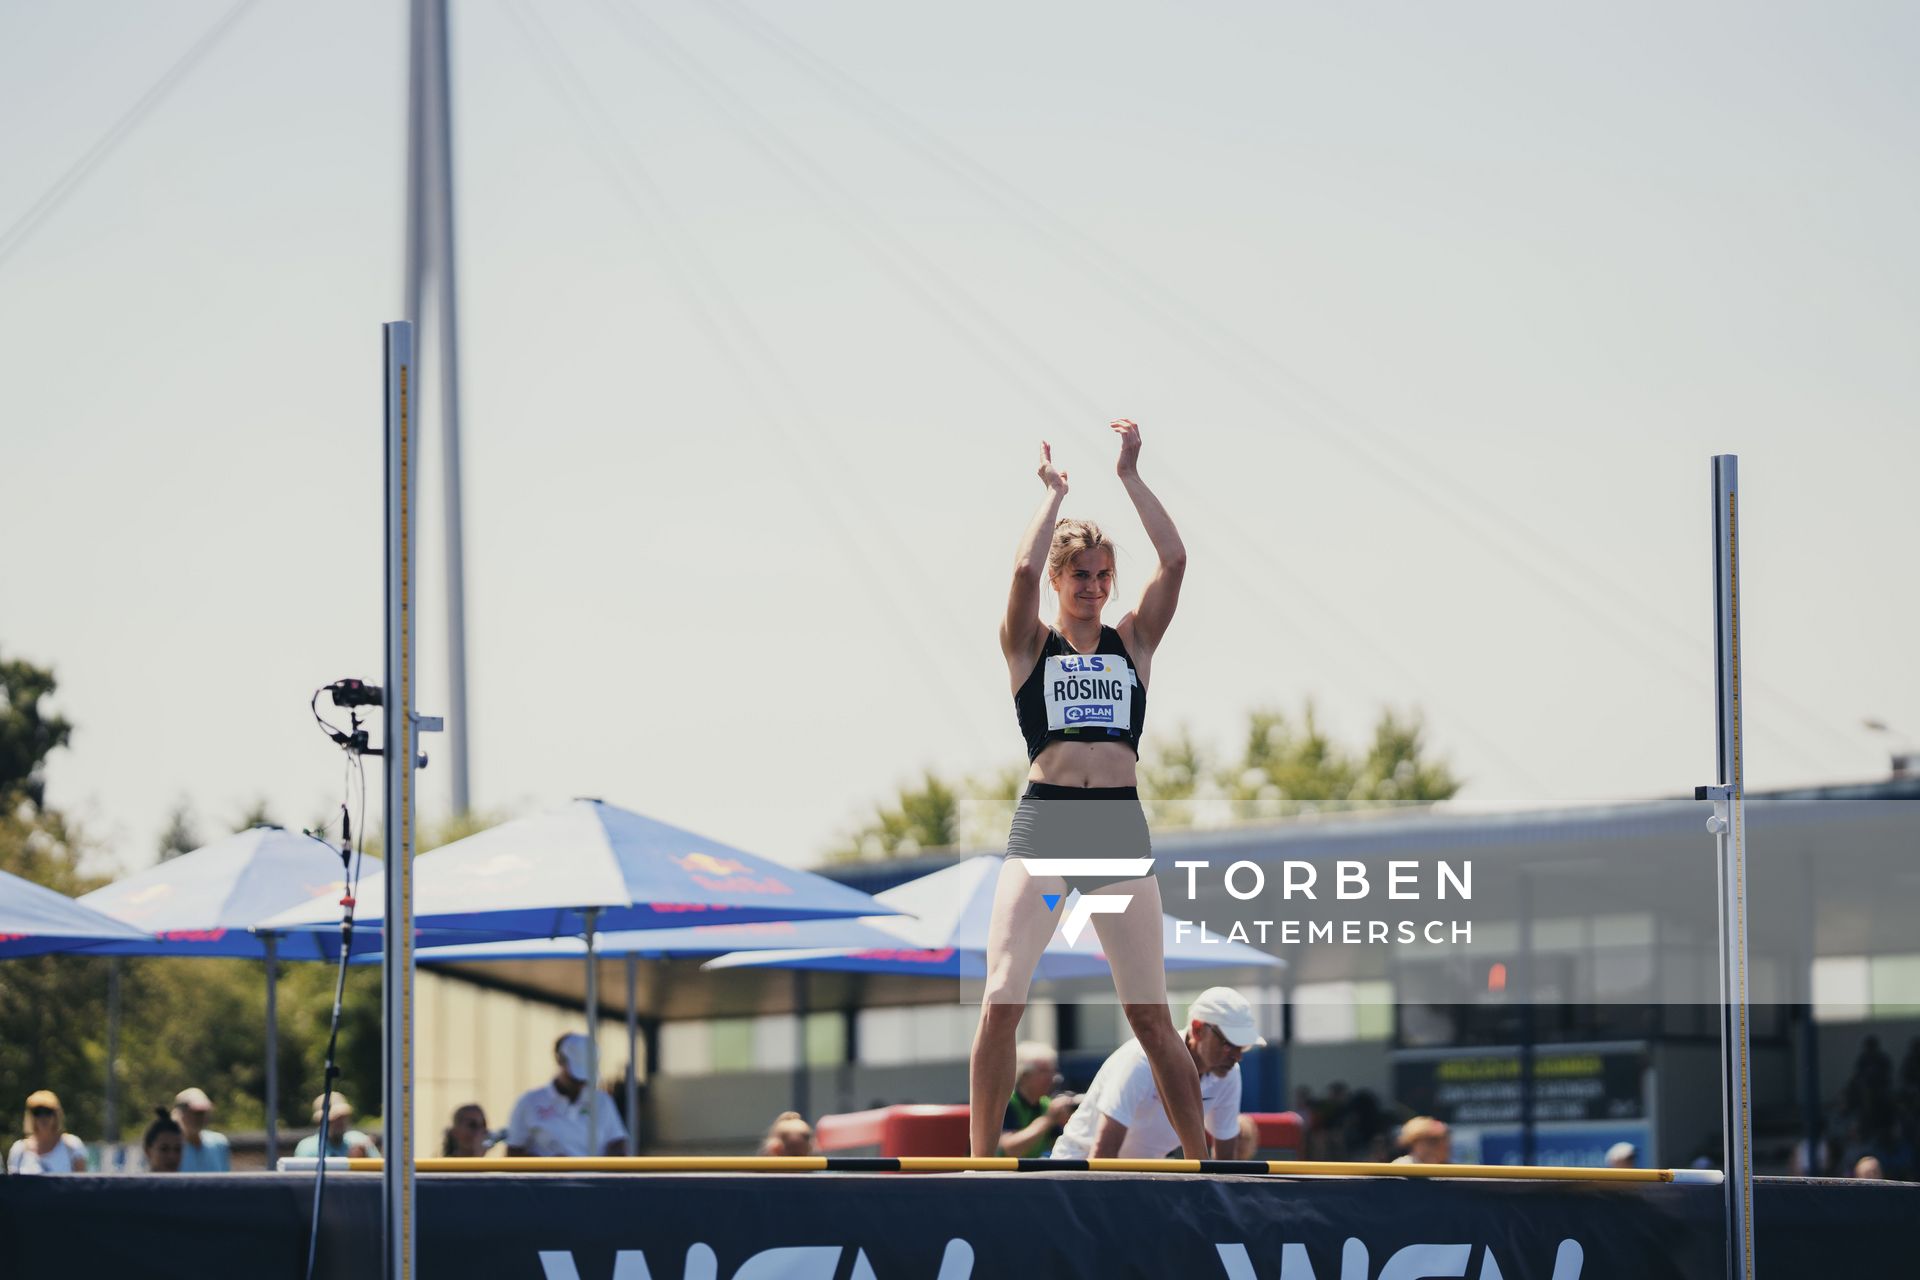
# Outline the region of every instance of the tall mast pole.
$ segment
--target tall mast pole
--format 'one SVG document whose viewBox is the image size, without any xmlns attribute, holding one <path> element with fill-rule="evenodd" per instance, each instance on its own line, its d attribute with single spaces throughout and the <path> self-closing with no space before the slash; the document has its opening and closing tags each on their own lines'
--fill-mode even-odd
<svg viewBox="0 0 1920 1280">
<path fill-rule="evenodd" d="M 424 354 L 431 340 L 440 396 L 447 644 L 449 757 L 453 811 L 461 815 L 471 809 L 464 560 L 463 472 L 461 447 L 449 24 L 446 0 L 412 0 L 411 13 L 408 174 L 404 315 L 415 326 L 416 354 Z M 430 285 L 435 323 L 423 323 Z"/>
</svg>

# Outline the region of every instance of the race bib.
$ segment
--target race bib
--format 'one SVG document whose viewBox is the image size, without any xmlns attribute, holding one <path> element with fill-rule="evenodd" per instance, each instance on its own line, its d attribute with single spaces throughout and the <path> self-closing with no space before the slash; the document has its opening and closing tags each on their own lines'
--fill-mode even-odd
<svg viewBox="0 0 1920 1280">
<path fill-rule="evenodd" d="M 1130 730 L 1131 694 L 1136 676 L 1126 659 L 1114 653 L 1052 655 L 1044 659 L 1043 688 L 1048 730 L 1109 729 L 1124 732 Z"/>
</svg>

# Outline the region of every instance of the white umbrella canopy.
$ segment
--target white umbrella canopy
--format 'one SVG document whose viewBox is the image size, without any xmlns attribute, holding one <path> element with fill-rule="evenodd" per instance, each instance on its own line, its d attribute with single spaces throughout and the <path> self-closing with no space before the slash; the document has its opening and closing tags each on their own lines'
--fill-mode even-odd
<svg viewBox="0 0 1920 1280">
<path fill-rule="evenodd" d="M 278 1111 L 277 984 L 280 959 L 321 960 L 338 953 L 338 934 L 260 929 L 264 920 L 299 905 L 316 904 L 338 918 L 348 874 L 338 850 L 315 837 L 262 823 L 146 869 L 86 895 L 81 901 L 146 931 L 142 940 L 93 948 L 106 954 L 187 957 L 233 956 L 264 959 L 266 968 L 267 1002 L 264 1082 L 268 1161 L 277 1157 Z M 355 865 L 377 872 L 379 859 L 355 856 Z"/>
<path fill-rule="evenodd" d="M 0 958 L 86 949 L 102 943 L 143 941 L 147 937 L 139 929 L 46 887 L 9 873 L 0 872 Z"/>
</svg>

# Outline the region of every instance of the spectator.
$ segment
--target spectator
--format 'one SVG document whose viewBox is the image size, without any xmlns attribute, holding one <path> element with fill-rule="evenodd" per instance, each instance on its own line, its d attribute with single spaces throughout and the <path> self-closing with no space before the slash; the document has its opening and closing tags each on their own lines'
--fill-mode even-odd
<svg viewBox="0 0 1920 1280">
<path fill-rule="evenodd" d="M 1166 1113 L 1146 1055 L 1136 1038 L 1119 1047 L 1102 1065 L 1086 1095 L 1054 1145 L 1055 1158 L 1164 1157 L 1180 1143 Z M 1229 1155 L 1238 1144 L 1241 1089 L 1239 1060 L 1245 1049 L 1266 1043 L 1258 1034 L 1252 1008 L 1244 996 L 1229 987 L 1213 987 L 1202 993 L 1189 1008 L 1184 1044 L 1199 1076 L 1203 1118 L 1210 1153 L 1217 1158 Z"/>
<path fill-rule="evenodd" d="M 478 1103 L 469 1103 L 458 1107 L 453 1114 L 450 1126 L 444 1131 L 442 1155 L 448 1157 L 484 1157 L 498 1139 L 489 1131 L 483 1107 Z"/>
<path fill-rule="evenodd" d="M 182 1137 L 182 1155 L 178 1170 L 191 1173 L 231 1171 L 231 1157 L 229 1144 L 226 1135 L 204 1128 L 214 1107 L 208 1095 L 197 1087 L 189 1087 L 177 1094 L 173 1105 L 173 1117 L 178 1123 Z"/>
<path fill-rule="evenodd" d="M 157 1174 L 183 1172 L 183 1127 L 164 1107 L 156 1107 L 154 1119 L 145 1132 L 142 1141 L 148 1172 Z"/>
<path fill-rule="evenodd" d="M 1057 1058 L 1052 1048 L 1038 1041 L 1022 1042 L 1016 1049 L 1017 1071 L 1014 1090 L 1006 1108 L 998 1154 L 1023 1158 L 1047 1157 L 1079 1100 L 1069 1094 L 1049 1095 L 1057 1076 Z"/>
<path fill-rule="evenodd" d="M 1400 1144 L 1407 1149 L 1406 1153 L 1394 1160 L 1394 1164 L 1451 1164 L 1451 1141 L 1449 1127 L 1443 1122 L 1431 1116 L 1419 1116 L 1409 1120 L 1403 1125 L 1400 1134 Z"/>
<path fill-rule="evenodd" d="M 1604 1160 L 1606 1168 L 1619 1169 L 1630 1169 L 1638 1167 L 1638 1148 L 1631 1142 L 1622 1141 L 1612 1145 L 1605 1154 Z"/>
<path fill-rule="evenodd" d="M 603 1091 L 588 1082 L 588 1039 L 584 1034 L 572 1033 L 560 1037 L 555 1044 L 556 1076 L 522 1095 L 512 1110 L 507 1131 L 508 1155 L 512 1157 L 533 1156 L 556 1156 L 621 1155 L 627 1153 L 624 1126 L 614 1101 Z M 589 1114 L 596 1119 L 601 1151 L 588 1150 Z"/>
<path fill-rule="evenodd" d="M 328 1135 L 324 1154 L 329 1157 L 365 1158 L 378 1154 L 372 1139 L 362 1132 L 349 1126 L 355 1110 L 346 1096 L 336 1092 L 331 1095 L 330 1104 L 327 1096 L 315 1097 L 311 1119 L 317 1131 L 300 1140 L 294 1151 L 295 1157 L 316 1157 L 321 1155 L 319 1127 L 322 1123 L 323 1107 L 330 1108 L 325 1128 Z"/>
<path fill-rule="evenodd" d="M 64 1132 L 64 1114 L 59 1099 L 52 1091 L 36 1090 L 27 1098 L 24 1126 L 26 1136 L 14 1143 L 9 1152 L 6 1169 L 13 1174 L 50 1174 L 87 1172 L 88 1165 L 85 1146 L 77 1136 Z"/>
<path fill-rule="evenodd" d="M 1791 1155 L 1790 1168 L 1794 1177 L 1822 1177 L 1828 1174 L 1832 1156 L 1832 1148 L 1826 1137 L 1822 1136 L 1815 1140 L 1801 1139 L 1794 1144 Z"/>
<path fill-rule="evenodd" d="M 812 1128 L 798 1112 L 787 1111 L 780 1114 L 769 1128 L 761 1146 L 761 1155 L 773 1157 L 802 1157 L 818 1155 Z"/>
<path fill-rule="evenodd" d="M 1877 1157 L 1870 1155 L 1862 1156 L 1855 1164 L 1851 1174 L 1852 1178 L 1859 1180 L 1885 1180 L 1886 1176 L 1881 1163 Z"/>
<path fill-rule="evenodd" d="M 1355 1152 L 1364 1153 L 1372 1148 L 1375 1138 L 1391 1127 L 1377 1095 L 1370 1089 L 1362 1088 L 1355 1091 L 1347 1103 L 1341 1131 L 1345 1154 L 1351 1158 Z"/>
<path fill-rule="evenodd" d="M 1350 1152 L 1346 1144 L 1347 1121 L 1351 1102 L 1348 1087 L 1344 1081 L 1334 1081 L 1329 1085 L 1327 1093 L 1319 1100 L 1313 1126 L 1322 1134 L 1321 1158 L 1343 1160 L 1349 1158 Z"/>
</svg>

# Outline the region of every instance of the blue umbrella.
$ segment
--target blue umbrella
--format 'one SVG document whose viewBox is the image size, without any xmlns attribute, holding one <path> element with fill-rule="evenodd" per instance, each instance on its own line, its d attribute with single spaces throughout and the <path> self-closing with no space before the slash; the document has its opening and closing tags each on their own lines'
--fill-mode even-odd
<svg viewBox="0 0 1920 1280">
<path fill-rule="evenodd" d="M 878 899 L 912 917 L 863 921 L 891 937 L 880 947 L 850 947 L 808 935 L 815 925 L 795 925 L 796 940 L 786 950 L 737 952 L 708 962 L 704 968 L 769 967 L 917 976 L 984 979 L 987 935 L 1001 858 L 983 854 L 879 893 Z M 1209 942 L 1184 933 L 1176 916 L 1162 915 L 1166 969 L 1279 967 L 1285 962 L 1251 946 L 1214 937 Z M 1042 955 L 1035 976 L 1043 981 L 1100 977 L 1111 973 L 1094 930 L 1088 929 L 1075 945 L 1057 930 Z M 1072 910 L 1072 894 L 1057 912 L 1063 920 Z"/>
<path fill-rule="evenodd" d="M 507 822 L 419 856 L 412 865 L 415 924 L 423 929 L 469 933 L 473 939 L 584 937 L 590 1033 L 597 1010 L 596 936 L 602 931 L 673 929 L 691 924 L 744 924 L 897 914 L 894 909 L 864 893 L 813 874 L 781 865 L 676 826 L 594 799 L 579 799 L 555 810 Z M 382 876 L 363 879 L 359 896 L 369 928 L 384 928 Z M 329 914 L 310 905 L 271 919 L 267 928 L 326 929 Z M 589 1035 L 589 1073 L 597 1081 L 597 1036 Z M 589 1108 L 589 1144 L 597 1155 L 596 1109 Z"/>
<path fill-rule="evenodd" d="M 816 875 L 782 865 L 675 826 L 596 800 L 577 800 L 558 809 L 505 823 L 418 856 L 413 869 L 415 923 L 423 930 L 470 935 L 467 940 L 585 936 L 603 931 L 680 928 L 692 924 L 732 924 L 896 914 L 869 895 Z M 273 917 L 262 928 L 325 930 L 337 921 L 324 905 L 311 905 Z M 383 928 L 384 878 L 370 874 L 362 881 L 358 922 L 373 929 Z"/>
<path fill-rule="evenodd" d="M 337 925 L 346 885 L 339 851 L 319 839 L 261 824 L 162 863 L 86 895 L 79 901 L 146 931 L 141 940 L 92 948 L 97 954 L 264 958 L 267 973 L 266 1068 L 267 1159 L 271 1165 L 277 1149 L 277 961 L 282 958 L 318 960 L 338 951 L 338 935 L 259 929 L 267 918 L 306 903 L 329 911 Z M 367 869 L 378 870 L 379 859 L 366 858 Z"/>
<path fill-rule="evenodd" d="M 0 871 L 0 957 L 13 957 L 82 949 L 105 941 L 141 939 L 140 931 L 60 893 L 11 874 Z"/>
</svg>

